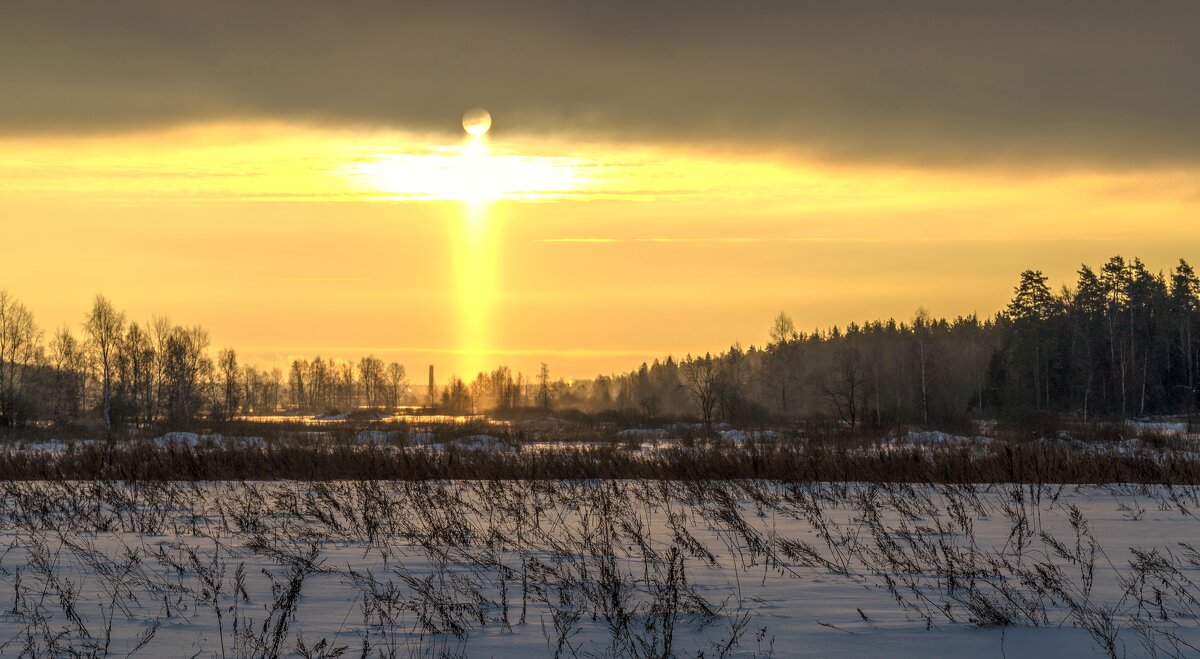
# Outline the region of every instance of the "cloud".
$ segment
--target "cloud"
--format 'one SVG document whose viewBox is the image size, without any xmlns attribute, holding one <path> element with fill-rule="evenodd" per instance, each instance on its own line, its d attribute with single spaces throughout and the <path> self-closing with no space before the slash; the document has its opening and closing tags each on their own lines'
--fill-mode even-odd
<svg viewBox="0 0 1200 659">
<path fill-rule="evenodd" d="M 432 3 L 291 1 L 65 2 L 50 1 L 6 6 L 0 28 L 0 134 L 108 132 L 203 120 L 262 119 L 385 127 L 456 135 L 461 111 L 480 104 L 493 112 L 496 133 L 560 133 L 575 138 L 733 145 L 739 148 L 797 152 L 832 160 L 951 166 L 962 165 L 1128 167 L 1200 165 L 1200 85 L 1195 84 L 1195 63 L 1200 61 L 1200 3 L 1062 2 L 1058 3 L 866 2 L 807 3 L 650 2 L 618 0 L 602 3 Z"/>
<path fill-rule="evenodd" d="M 831 243 L 850 244 L 855 243 L 878 244 L 892 244 L 993 243 L 1018 243 L 1025 244 L 1041 242 L 1113 242 L 1119 239 L 1108 237 L 1072 237 L 1068 239 L 1050 236 L 1042 237 L 990 237 L 974 238 L 952 237 L 853 238 L 847 237 L 807 237 L 786 236 L 782 237 L 666 237 L 614 238 L 587 237 L 579 238 L 548 238 L 535 240 L 536 243 L 555 244 L 581 244 L 585 245 L 598 244 L 602 245 L 636 243 L 667 244 L 742 244 Z"/>
</svg>

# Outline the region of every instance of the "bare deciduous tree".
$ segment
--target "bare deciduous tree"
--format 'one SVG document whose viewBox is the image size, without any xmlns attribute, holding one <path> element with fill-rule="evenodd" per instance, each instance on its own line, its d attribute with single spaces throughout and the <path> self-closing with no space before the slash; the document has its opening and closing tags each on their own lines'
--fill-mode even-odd
<svg viewBox="0 0 1200 659">
<path fill-rule="evenodd" d="M 87 315 L 83 326 L 86 337 L 90 364 L 101 388 L 101 408 L 105 427 L 109 429 L 113 428 L 112 411 L 113 397 L 118 353 L 123 336 L 125 324 L 125 314 L 117 311 L 110 301 L 100 295 L 96 295 L 92 309 Z"/>
<path fill-rule="evenodd" d="M 5 290 L 0 289 L 0 425 L 9 426 L 24 423 L 25 409 L 28 402 L 25 390 L 27 376 L 41 356 L 41 333 L 28 309 Z"/>
<path fill-rule="evenodd" d="M 409 382 L 405 367 L 399 363 L 393 362 L 387 366 L 386 374 L 386 378 L 388 389 L 388 403 L 391 410 L 395 411 L 401 406 L 403 399 L 409 388 Z"/>
<path fill-rule="evenodd" d="M 538 400 L 541 407 L 546 410 L 549 410 L 551 406 L 551 397 L 550 374 L 548 365 L 542 361 L 538 376 Z"/>
<path fill-rule="evenodd" d="M 223 349 L 218 355 L 217 365 L 220 378 L 219 386 L 221 398 L 216 408 L 217 416 L 224 419 L 232 419 L 238 412 L 241 402 L 241 395 L 240 371 L 238 365 L 236 352 L 232 349 Z"/>
<path fill-rule="evenodd" d="M 81 410 L 87 367 L 86 356 L 80 343 L 71 333 L 69 328 L 64 326 L 55 333 L 49 344 L 49 365 L 53 371 L 52 415 L 55 422 L 60 422 L 77 417 Z"/>
<path fill-rule="evenodd" d="M 711 433 L 712 429 L 713 414 L 717 400 L 720 372 L 720 360 L 707 353 L 702 357 L 693 357 L 689 354 L 681 364 L 681 371 L 684 385 L 699 407 L 706 432 Z"/>
<path fill-rule="evenodd" d="M 867 394 L 867 374 L 862 363 L 862 358 L 857 346 L 843 346 L 835 356 L 834 362 L 828 370 L 820 373 L 816 379 L 817 386 L 833 407 L 839 418 L 853 430 L 857 427 L 860 417 L 860 411 Z"/>
<path fill-rule="evenodd" d="M 118 387 L 117 398 L 121 403 L 122 411 L 130 413 L 135 419 L 150 420 L 153 415 L 153 396 L 156 353 L 150 337 L 137 323 L 130 323 L 118 350 Z"/>
<path fill-rule="evenodd" d="M 188 428 L 202 402 L 201 386 L 207 379 L 212 370 L 211 360 L 206 356 L 209 343 L 208 333 L 200 327 L 185 328 L 176 326 L 166 339 L 165 366 L 167 385 L 166 397 L 172 420 Z"/>
<path fill-rule="evenodd" d="M 373 409 L 385 402 L 384 388 L 385 376 L 385 367 L 383 361 L 371 355 L 360 358 L 358 366 L 363 401 L 367 407 Z"/>
</svg>

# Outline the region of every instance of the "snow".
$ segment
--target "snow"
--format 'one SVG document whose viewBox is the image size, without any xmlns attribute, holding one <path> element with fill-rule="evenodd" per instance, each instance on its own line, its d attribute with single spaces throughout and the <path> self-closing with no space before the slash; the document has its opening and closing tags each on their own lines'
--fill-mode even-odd
<svg viewBox="0 0 1200 659">
<path fill-rule="evenodd" d="M 150 441 L 157 447 L 164 448 L 173 446 L 177 447 L 181 447 L 195 448 L 199 446 L 200 438 L 199 434 L 188 432 L 169 432 L 161 436 Z"/>
<path fill-rule="evenodd" d="M 230 447 L 253 448 L 267 448 L 267 441 L 260 437 L 243 437 L 231 436 L 227 437 L 220 434 L 209 434 L 201 435 L 190 432 L 175 432 L 168 433 L 149 441 L 158 448 L 174 447 L 179 448 L 183 447 L 195 449 Z"/>
<path fill-rule="evenodd" d="M 17 452 L 26 451 L 44 453 L 64 453 L 72 446 L 87 446 L 99 443 L 95 440 L 74 440 L 66 441 L 55 439 L 50 440 L 25 442 L 21 441 L 5 445 L 5 450 L 9 452 Z"/>
<path fill-rule="evenodd" d="M 427 431 L 420 431 L 409 433 L 406 439 L 408 445 L 413 446 L 421 446 L 433 443 L 435 436 L 433 432 Z"/>
<path fill-rule="evenodd" d="M 650 429 L 644 428 L 632 428 L 619 431 L 616 434 L 616 438 L 620 440 L 659 440 L 668 438 L 670 435 L 667 430 L 659 428 Z"/>
<path fill-rule="evenodd" d="M 402 433 L 395 431 L 388 432 L 373 430 L 365 430 L 358 432 L 355 438 L 355 444 L 362 445 L 394 445 L 400 440 Z"/>
<path fill-rule="evenodd" d="M 770 442 L 780 440 L 780 434 L 774 431 L 751 431 L 732 429 L 720 432 L 721 439 L 736 445 L 742 445 L 751 442 Z"/>
<path fill-rule="evenodd" d="M 951 434 L 939 431 L 909 431 L 906 435 L 899 439 L 897 443 L 945 445 L 968 445 L 975 444 L 979 445 L 991 443 L 992 439 L 982 436 L 970 437 Z"/>
<path fill-rule="evenodd" d="M 1163 434 L 1177 434 L 1182 435 L 1187 432 L 1187 422 L 1181 422 L 1143 421 L 1133 420 L 1127 422 L 1127 426 L 1135 432 L 1153 432 Z"/>
<path fill-rule="evenodd" d="M 707 430 L 703 423 L 692 423 L 677 422 L 670 425 L 674 432 L 681 434 L 690 434 L 705 433 Z M 712 423 L 712 429 L 718 432 L 731 429 L 730 424 L 722 422 Z"/>
<path fill-rule="evenodd" d="M 746 620 L 731 656 L 868 656 L 1103 657 L 1097 613 L 1111 615 L 1116 656 L 1147 656 L 1143 635 L 1165 656 L 1195 656 L 1185 645 L 1166 653 L 1172 635 L 1193 646 L 1200 642 L 1200 623 L 1186 598 L 1199 594 L 1200 556 L 1192 548 L 1200 535 L 1200 489 L 1132 486 L 962 487 L 738 483 L 724 484 L 594 481 L 518 483 L 203 483 L 197 484 L 5 483 L 0 495 L 0 592 L 7 593 L 0 625 L 0 655 L 63 655 L 107 644 L 105 628 L 112 624 L 111 655 L 123 656 L 153 630 L 139 657 L 267 655 L 273 630 L 283 628 L 280 654 L 295 654 L 301 638 L 310 650 L 323 640 L 357 657 L 366 641 L 370 654 L 553 657 L 559 628 L 566 636 L 565 656 L 626 656 L 631 642 L 660 642 L 664 607 L 675 601 L 673 655 L 711 655 Z M 1034 575 L 1048 569 L 1085 613 L 1073 613 L 1060 596 L 1039 598 L 1009 572 Z M 953 557 L 994 567 L 985 574 L 930 572 Z M 630 616 L 624 637 L 614 637 L 608 608 L 617 604 Z M 1167 583 L 1136 579 L 1134 565 L 1150 565 Z M 788 543 L 806 543 L 817 559 L 787 557 Z M 987 624 L 978 611 L 1013 617 L 1015 625 Z M 288 576 L 305 574 L 288 609 Z M 674 560 L 686 573 L 686 582 L 666 582 Z M 1093 578 L 1078 560 L 1094 563 Z M 713 614 L 698 613 L 699 597 Z M 644 545 L 632 538 L 645 528 Z"/>
<path fill-rule="evenodd" d="M 968 449 L 973 452 L 982 454 L 993 441 L 991 437 L 979 436 L 970 437 L 937 431 L 909 431 L 904 435 L 886 440 L 874 447 L 863 448 L 857 451 L 864 453 L 887 452 L 902 449 L 930 450 L 936 448 L 959 447 Z"/>
<path fill-rule="evenodd" d="M 341 421 L 349 419 L 349 415 L 345 413 L 331 413 L 329 414 L 322 414 L 313 416 L 312 419 L 318 421 Z"/>
</svg>

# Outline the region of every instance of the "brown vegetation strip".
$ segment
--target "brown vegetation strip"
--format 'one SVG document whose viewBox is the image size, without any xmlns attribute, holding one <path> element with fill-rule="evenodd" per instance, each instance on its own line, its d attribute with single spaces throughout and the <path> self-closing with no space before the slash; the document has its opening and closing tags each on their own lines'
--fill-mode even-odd
<svg viewBox="0 0 1200 659">
<path fill-rule="evenodd" d="M 677 448 L 646 455 L 607 446 L 537 452 L 488 452 L 451 449 L 443 453 L 344 446 L 194 449 L 96 445 L 75 447 L 61 454 L 26 451 L 0 454 L 0 478 L 11 480 L 314 480 L 371 479 L 394 480 L 494 479 L 506 480 L 615 479 L 719 480 L 758 479 L 805 482 L 1010 483 L 1053 483 L 1076 484 L 1119 483 L 1200 484 L 1200 462 L 1187 454 L 1166 451 L 1094 452 L 1033 441 L 1025 444 L 1000 444 L 984 448 L 899 448 L 888 450 L 853 448 L 833 444 L 757 446 L 741 449 L 717 448 Z"/>
</svg>

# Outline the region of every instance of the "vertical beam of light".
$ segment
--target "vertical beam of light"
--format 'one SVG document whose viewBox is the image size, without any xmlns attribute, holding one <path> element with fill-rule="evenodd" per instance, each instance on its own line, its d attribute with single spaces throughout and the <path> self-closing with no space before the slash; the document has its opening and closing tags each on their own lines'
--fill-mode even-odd
<svg viewBox="0 0 1200 659">
<path fill-rule="evenodd" d="M 463 379 L 470 381 L 476 373 L 487 368 L 485 357 L 488 348 L 491 313 L 494 305 L 496 268 L 495 259 L 496 236 L 490 220 L 490 196 L 485 193 L 489 188 L 487 159 L 488 151 L 486 136 L 469 137 L 462 156 L 465 161 L 461 228 L 456 241 L 457 296 L 460 313 L 460 349 L 459 366 Z"/>
</svg>

